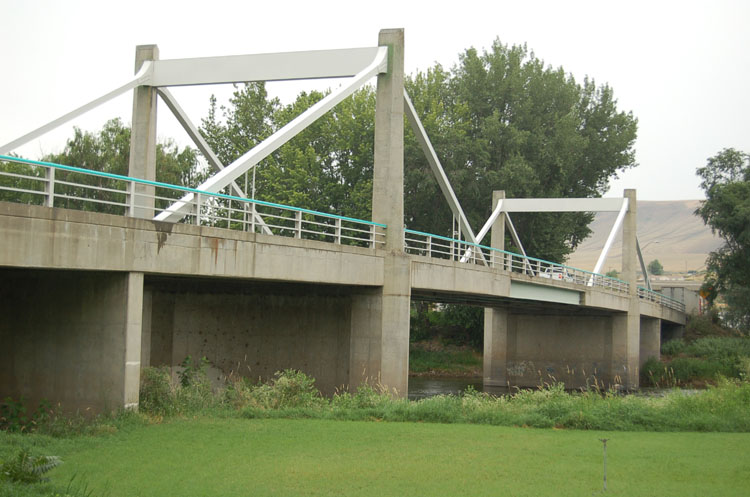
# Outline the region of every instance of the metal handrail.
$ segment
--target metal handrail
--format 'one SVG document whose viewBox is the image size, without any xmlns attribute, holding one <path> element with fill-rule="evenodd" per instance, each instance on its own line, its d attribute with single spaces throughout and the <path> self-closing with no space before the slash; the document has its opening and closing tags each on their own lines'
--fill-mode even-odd
<svg viewBox="0 0 750 497">
<path fill-rule="evenodd" d="M 0 199 L 55 207 L 65 202 L 65 207 L 87 210 L 97 210 L 83 205 L 98 205 L 100 211 L 105 210 L 111 213 L 130 214 L 136 209 L 151 209 L 155 214 L 165 210 L 170 203 L 177 201 L 176 194 L 193 193 L 192 209 L 185 215 L 185 222 L 255 232 L 263 232 L 307 239 L 312 239 L 370 247 L 375 247 L 385 244 L 385 224 L 254 199 L 239 197 L 222 193 L 215 193 L 182 186 L 71 166 L 0 155 L 0 164 L 10 162 L 22 164 L 33 168 L 42 168 L 43 176 L 0 170 Z M 107 185 L 94 185 L 56 177 L 59 171 L 82 174 L 109 180 Z M 152 199 L 157 207 L 139 207 L 137 200 L 141 198 Z M 135 184 L 152 187 L 152 194 L 136 190 Z M 17 184 L 25 179 L 30 183 L 22 187 Z M 11 191 L 11 195 L 1 193 Z"/>
<path fill-rule="evenodd" d="M 594 286 L 625 294 L 629 293 L 629 284 L 620 279 L 565 265 L 470 242 L 414 230 L 405 229 L 405 251 L 411 254 L 460 261 L 469 249 L 471 257 L 465 262 L 484 265 L 483 258 L 478 255 L 479 250 L 484 256 L 484 260 L 489 260 L 490 267 L 498 267 L 507 270 L 544 278 L 560 280 L 587 286 Z M 639 286 L 636 291 L 639 298 L 657 303 L 663 306 L 684 312 L 686 307 L 684 303 L 662 294 Z"/>
<path fill-rule="evenodd" d="M 638 286 L 637 291 L 639 298 L 659 304 L 676 310 L 684 313 L 686 308 L 684 303 L 680 301 L 656 291 L 650 290 L 644 287 Z"/>
</svg>

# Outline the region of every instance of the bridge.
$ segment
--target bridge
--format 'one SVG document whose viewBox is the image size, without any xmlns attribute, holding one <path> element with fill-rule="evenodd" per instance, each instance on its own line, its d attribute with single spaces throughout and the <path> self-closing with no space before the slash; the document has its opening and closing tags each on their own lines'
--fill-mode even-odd
<svg viewBox="0 0 750 497">
<path fill-rule="evenodd" d="M 69 409 L 137 408 L 140 371 L 145 366 L 177 366 L 187 355 L 207 357 L 222 373 L 266 378 L 282 368 L 298 368 L 313 376 L 324 393 L 369 382 L 382 384 L 398 396 L 408 393 L 410 301 L 455 302 L 485 307 L 484 382 L 487 386 L 531 386 L 558 380 L 573 388 L 588 386 L 638 388 L 639 368 L 646 358 L 659 355 L 661 337 L 685 324 L 684 304 L 635 284 L 638 259 L 635 190 L 627 190 L 622 199 L 506 199 L 503 192 L 494 192 L 491 217 L 477 234 L 471 229 L 403 86 L 403 30 L 383 30 L 375 48 L 159 61 L 156 46 L 137 47 L 135 78 L 114 91 L 0 148 L 0 305 L 5 318 L 0 325 L 0 395 L 36 401 L 44 397 Z M 372 220 L 361 220 L 248 198 L 234 180 L 374 76 L 377 82 Z M 294 79 L 306 77 L 348 77 L 348 82 L 230 165 L 221 164 L 168 91 L 172 85 Z M 620 212 L 607 245 L 621 227 L 623 242 L 623 279 L 586 271 L 503 250 L 506 230 L 521 248 L 511 221 L 512 212 L 616 210 Z M 134 111 L 129 175 L 123 176 L 6 155 L 24 143 L 115 96 L 134 90 Z M 407 229 L 403 219 L 403 131 L 404 113 L 419 140 L 461 233 L 452 238 Z M 166 101 L 217 173 L 202 184 L 191 188 L 155 182 L 156 94 Z M 479 244 L 489 232 L 491 245 Z"/>
</svg>

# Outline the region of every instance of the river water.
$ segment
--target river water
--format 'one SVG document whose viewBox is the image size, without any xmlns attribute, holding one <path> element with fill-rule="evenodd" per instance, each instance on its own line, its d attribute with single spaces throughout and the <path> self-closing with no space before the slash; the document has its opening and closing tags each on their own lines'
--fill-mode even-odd
<svg viewBox="0 0 750 497">
<path fill-rule="evenodd" d="M 462 377 L 434 377 L 417 376 L 413 377 L 409 377 L 408 390 L 408 397 L 411 401 L 442 394 L 451 394 L 456 395 L 462 392 L 469 386 L 471 386 L 478 391 L 483 391 L 482 378 Z"/>
<path fill-rule="evenodd" d="M 467 387 L 471 386 L 477 391 L 486 391 L 494 395 L 501 395 L 509 393 L 508 388 L 500 387 L 488 387 L 488 389 L 483 389 L 482 378 L 462 377 L 432 377 L 419 376 L 415 377 L 409 377 L 409 387 L 408 396 L 409 400 L 417 400 L 437 395 L 457 395 L 466 390 Z M 668 388 L 652 388 L 642 388 L 634 394 L 648 396 L 661 396 L 673 390 Z M 699 392 L 699 390 L 687 389 L 680 390 L 686 395 L 691 395 Z"/>
</svg>

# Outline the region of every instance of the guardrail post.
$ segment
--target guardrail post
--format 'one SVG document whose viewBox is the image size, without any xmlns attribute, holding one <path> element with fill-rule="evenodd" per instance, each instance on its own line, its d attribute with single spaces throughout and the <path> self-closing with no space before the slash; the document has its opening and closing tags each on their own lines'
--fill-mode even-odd
<svg viewBox="0 0 750 497">
<path fill-rule="evenodd" d="M 335 243 L 337 244 L 341 244 L 342 238 L 342 222 L 341 218 L 336 218 L 335 221 Z"/>
<path fill-rule="evenodd" d="M 201 208 L 202 198 L 201 194 L 195 194 L 196 208 L 196 225 L 199 226 L 201 225 Z"/>
<path fill-rule="evenodd" d="M 299 238 L 298 239 L 302 238 L 302 212 L 300 211 L 296 211 L 295 216 L 295 238 Z"/>
<path fill-rule="evenodd" d="M 133 180 L 128 183 L 128 216 L 133 217 L 135 216 L 135 203 L 136 205 L 135 198 L 136 194 L 135 183 Z"/>
<path fill-rule="evenodd" d="M 53 207 L 54 205 L 55 176 L 55 168 L 51 167 L 47 167 L 47 175 L 46 191 L 47 195 L 46 200 L 46 207 Z"/>
<path fill-rule="evenodd" d="M 255 233 L 256 210 L 256 205 L 257 204 L 254 203 L 250 204 L 251 210 L 251 215 L 250 213 L 251 221 L 251 233 Z"/>
</svg>

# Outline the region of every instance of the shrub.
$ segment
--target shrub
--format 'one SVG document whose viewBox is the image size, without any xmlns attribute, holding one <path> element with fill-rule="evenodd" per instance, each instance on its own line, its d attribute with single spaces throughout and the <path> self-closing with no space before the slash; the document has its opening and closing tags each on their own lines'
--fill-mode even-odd
<svg viewBox="0 0 750 497">
<path fill-rule="evenodd" d="M 0 480 L 6 480 L 21 483 L 34 483 L 48 480 L 43 475 L 63 462 L 57 456 L 32 456 L 27 449 L 21 449 L 15 457 L 3 463 L 0 467 Z"/>
<path fill-rule="evenodd" d="M 165 367 L 146 367 L 141 372 L 141 382 L 139 396 L 140 409 L 146 412 L 155 414 L 164 415 L 172 413 L 175 406 L 174 390 L 170 376 L 169 368 Z"/>
<path fill-rule="evenodd" d="M 268 409 L 297 408 L 310 408 L 320 406 L 327 402 L 321 396 L 320 392 L 314 387 L 314 379 L 297 370 L 287 369 L 283 371 L 275 373 L 274 378 L 267 383 L 258 386 L 252 389 L 249 394 L 250 405 L 255 408 Z"/>
<path fill-rule="evenodd" d="M 10 397 L 6 397 L 0 404 L 0 430 L 26 432 L 34 431 L 40 424 L 48 420 L 51 412 L 51 404 L 45 399 L 41 400 L 36 410 L 28 414 L 25 401 L 22 396 L 18 401 Z"/>
</svg>

